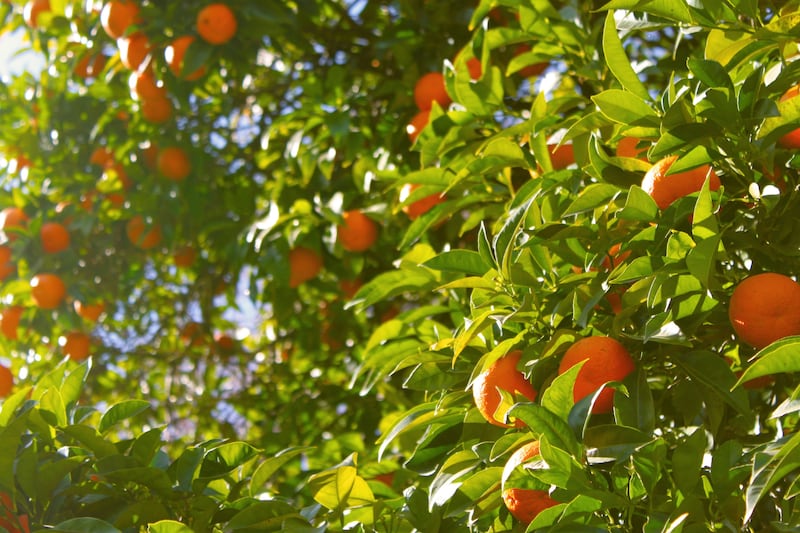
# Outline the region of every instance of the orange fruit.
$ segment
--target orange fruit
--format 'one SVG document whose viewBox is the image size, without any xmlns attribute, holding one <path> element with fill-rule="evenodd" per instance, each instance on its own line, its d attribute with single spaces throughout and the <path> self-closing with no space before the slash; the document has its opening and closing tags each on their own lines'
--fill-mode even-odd
<svg viewBox="0 0 800 533">
<path fill-rule="evenodd" d="M 13 384 L 14 380 L 13 375 L 9 368 L 0 364 L 0 397 L 7 397 L 11 392 L 13 388 Z"/>
<path fill-rule="evenodd" d="M 507 488 L 503 486 L 502 498 L 506 507 L 512 515 L 523 524 L 528 525 L 543 511 L 560 503 L 550 497 L 548 491 L 544 490 L 517 488 Z M 504 468 L 503 478 L 507 478 L 513 470 L 534 458 L 540 456 L 540 445 L 538 441 L 533 441 L 523 445 L 511 455 Z"/>
<path fill-rule="evenodd" d="M 162 95 L 157 97 L 147 98 L 142 99 L 140 103 L 140 110 L 143 117 L 147 122 L 154 124 L 160 124 L 166 122 L 171 118 L 173 110 L 172 103 L 168 97 Z"/>
<path fill-rule="evenodd" d="M 575 163 L 573 144 L 566 144 L 556 145 L 552 144 L 547 146 L 550 154 L 551 162 L 554 170 L 560 170 L 566 168 Z"/>
<path fill-rule="evenodd" d="M 648 150 L 648 146 L 639 147 L 639 138 L 625 136 L 619 141 L 615 150 L 615 155 L 618 157 L 635 158 L 647 161 L 646 154 Z"/>
<path fill-rule="evenodd" d="M 445 201 L 445 197 L 437 193 L 435 193 L 405 205 L 400 209 L 412 220 L 426 213 L 435 206 Z M 405 203 L 412 193 L 423 185 L 406 183 L 400 190 L 399 199 L 400 203 Z"/>
<path fill-rule="evenodd" d="M 25 5 L 23 11 L 23 18 L 27 26 L 33 29 L 39 28 L 39 17 L 42 13 L 51 11 L 49 0 L 29 0 Z"/>
<path fill-rule="evenodd" d="M 608 250 L 607 254 L 603 257 L 601 265 L 604 269 L 609 270 L 615 268 L 630 256 L 630 249 L 620 253 L 621 244 L 618 243 L 611 246 Z"/>
<path fill-rule="evenodd" d="M 573 400 L 577 402 L 589 395 L 593 394 L 601 385 L 609 381 L 621 381 L 635 369 L 635 363 L 624 346 L 614 339 L 603 336 L 592 336 L 580 340 L 571 345 L 564 354 L 559 366 L 559 376 L 578 363 L 586 361 L 578 373 L 573 391 Z M 591 412 L 596 414 L 612 412 L 614 390 L 606 388 L 597 399 Z"/>
<path fill-rule="evenodd" d="M 151 142 L 147 141 L 144 145 L 140 145 L 142 161 L 147 168 L 152 170 L 156 169 L 158 153 L 159 151 L 157 146 Z"/>
<path fill-rule="evenodd" d="M 518 73 L 525 78 L 529 78 L 537 76 L 543 72 L 549 65 L 548 61 L 532 64 L 519 70 Z M 531 51 L 531 47 L 524 44 L 520 44 L 515 48 L 514 55 L 515 57 Z"/>
<path fill-rule="evenodd" d="M 782 147 L 790 149 L 796 149 L 800 148 L 800 128 L 797 128 L 779 138 L 778 143 Z M 782 102 L 793 98 L 800 94 L 800 85 L 795 85 L 786 91 L 781 97 L 779 101 Z"/>
<path fill-rule="evenodd" d="M 205 343 L 203 327 L 200 323 L 191 321 L 185 324 L 179 334 L 181 340 L 187 347 L 195 347 L 204 345 Z"/>
<path fill-rule="evenodd" d="M 31 292 L 35 305 L 40 308 L 49 310 L 57 308 L 62 302 L 66 296 L 66 287 L 63 281 L 58 275 L 50 273 L 42 273 L 34 276 L 30 281 Z"/>
<path fill-rule="evenodd" d="M 718 177 L 709 165 L 704 165 L 687 171 L 671 174 L 667 174 L 670 168 L 678 158 L 677 154 L 663 158 L 655 163 L 647 172 L 642 183 L 642 189 L 652 197 L 660 209 L 665 209 L 678 199 L 700 190 L 707 176 L 709 176 L 710 189 L 714 191 L 718 190 L 721 184 Z"/>
<path fill-rule="evenodd" d="M 225 353 L 229 353 L 233 352 L 236 348 L 237 344 L 235 339 L 231 336 L 225 333 L 217 332 L 213 336 L 216 349 L 220 352 Z"/>
<path fill-rule="evenodd" d="M 12 251 L 10 247 L 4 245 L 0 245 L 0 281 L 5 279 L 14 272 L 16 268 L 15 264 L 11 261 L 12 257 Z"/>
<path fill-rule="evenodd" d="M 438 103 L 441 107 L 447 107 L 452 101 L 447 93 L 443 74 L 439 72 L 430 72 L 419 78 L 414 87 L 414 97 L 417 107 L 421 110 L 431 110 L 434 101 Z"/>
<path fill-rule="evenodd" d="M 120 60 L 125 67 L 131 70 L 137 70 L 140 66 L 145 61 L 151 50 L 151 45 L 148 38 L 142 32 L 137 32 L 129 36 L 121 38 L 117 41 L 120 54 Z"/>
<path fill-rule="evenodd" d="M 176 250 L 173 255 L 173 261 L 176 266 L 183 268 L 187 268 L 191 267 L 194 261 L 196 256 L 196 252 L 194 248 L 189 245 L 185 245 Z"/>
<path fill-rule="evenodd" d="M 100 53 L 96 54 L 90 54 L 86 53 L 76 63 L 73 70 L 76 76 L 87 79 L 96 77 L 105 67 L 107 60 L 106 56 Z"/>
<path fill-rule="evenodd" d="M 73 304 L 76 313 L 82 318 L 89 321 L 96 322 L 104 311 L 105 305 L 103 302 L 98 302 L 90 304 L 84 303 L 79 300 L 75 300 Z"/>
<path fill-rule="evenodd" d="M 55 222 L 49 222 L 42 225 L 40 231 L 40 236 L 43 250 L 47 253 L 54 254 L 68 249 L 70 245 L 70 235 L 67 229 L 62 224 Z"/>
<path fill-rule="evenodd" d="M 0 231 L 5 232 L 8 241 L 14 242 L 18 237 L 14 231 L 10 232 L 6 231 L 10 229 L 15 230 L 22 230 L 27 226 L 28 217 L 22 209 L 15 207 L 9 207 L 0 211 Z"/>
<path fill-rule="evenodd" d="M 101 12 L 100 20 L 103 28 L 109 37 L 113 39 L 119 39 L 125 35 L 129 27 L 140 22 L 139 15 L 139 7 L 135 2 L 127 0 L 112 0 L 105 4 Z"/>
<path fill-rule="evenodd" d="M 131 243 L 140 248 L 146 250 L 154 248 L 160 244 L 162 237 L 161 227 L 156 223 L 150 223 L 149 225 L 141 215 L 135 215 L 126 223 L 126 234 Z"/>
<path fill-rule="evenodd" d="M 371 219 L 358 210 L 351 210 L 343 213 L 343 224 L 338 226 L 337 235 L 337 240 L 345 250 L 353 252 L 359 252 L 364 251 L 371 247 L 377 239 L 378 233 L 378 225 Z"/>
<path fill-rule="evenodd" d="M 87 334 L 80 332 L 72 332 L 64 336 L 62 336 L 60 340 L 62 347 L 62 352 L 74 361 L 83 361 L 89 356 L 91 349 L 91 342 L 90 338 Z"/>
<path fill-rule="evenodd" d="M 747 277 L 737 285 L 732 294 L 729 304 L 729 319 L 737 335 L 741 340 L 754 347 L 760 349 L 786 336 L 800 335 L 800 285 L 790 277 L 776 273 L 763 273 Z"/>
<path fill-rule="evenodd" d="M 537 392 L 522 372 L 517 369 L 522 353 L 519 349 L 510 353 L 494 362 L 486 369 L 481 372 L 472 383 L 472 390 L 475 404 L 479 411 L 488 422 L 494 425 L 502 427 L 512 427 L 496 418 L 495 414 L 503 399 L 497 389 L 501 389 L 514 396 L 519 394 L 531 401 L 536 400 Z M 520 420 L 516 420 L 516 427 L 523 427 L 524 423 Z"/>
<path fill-rule="evenodd" d="M 113 164 L 114 160 L 113 152 L 105 147 L 97 147 L 90 156 L 89 163 L 95 165 L 105 168 L 107 165 Z"/>
<path fill-rule="evenodd" d="M 412 144 L 414 143 L 418 136 L 427 125 L 429 121 L 430 110 L 423 110 L 425 111 L 420 111 L 413 117 L 411 121 L 406 127 L 406 131 Z"/>
<path fill-rule="evenodd" d="M 290 276 L 289 277 L 289 283 L 290 287 L 295 288 L 303 283 L 316 277 L 322 269 L 323 263 L 322 259 L 316 251 L 305 247 L 300 246 L 293 249 L 289 252 L 288 259 Z"/>
<path fill-rule="evenodd" d="M 0 333 L 6 338 L 10 340 L 17 340 L 19 323 L 24 310 L 23 306 L 13 305 L 5 308 L 0 315 Z"/>
<path fill-rule="evenodd" d="M 466 65 L 469 72 L 471 80 L 478 80 L 482 75 L 482 65 L 480 60 L 476 57 L 472 57 L 466 61 Z"/>
<path fill-rule="evenodd" d="M 142 100 L 156 98 L 166 98 L 167 94 L 166 88 L 158 83 L 151 71 L 146 70 L 142 72 L 132 72 L 129 78 L 129 86 L 132 98 L 138 100 Z"/>
<path fill-rule="evenodd" d="M 198 13 L 196 23 L 197 31 L 201 38 L 207 42 L 214 45 L 224 44 L 234 37 L 237 31 L 237 21 L 235 15 L 227 5 L 223 3 L 214 3 L 205 7 Z"/>
<path fill-rule="evenodd" d="M 165 59 L 171 71 L 177 77 L 189 81 L 198 80 L 205 72 L 205 68 L 203 65 L 190 73 L 184 73 L 184 58 L 187 51 L 196 39 L 189 35 L 176 38 L 165 50 Z"/>
<path fill-rule="evenodd" d="M 340 280 L 339 285 L 340 290 L 345 299 L 349 300 L 353 298 L 363 284 L 361 280 L 357 278 L 349 280 L 347 279 Z"/>
<path fill-rule="evenodd" d="M 187 177 L 191 171 L 191 164 L 189 158 L 184 150 L 178 147 L 168 147 L 160 150 L 157 159 L 157 169 L 162 176 L 175 181 L 181 181 Z"/>
</svg>

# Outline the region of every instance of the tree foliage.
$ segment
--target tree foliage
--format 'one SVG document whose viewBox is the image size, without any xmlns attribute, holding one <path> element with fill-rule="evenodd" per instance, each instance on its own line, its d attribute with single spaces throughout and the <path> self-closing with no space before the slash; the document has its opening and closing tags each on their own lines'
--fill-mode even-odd
<svg viewBox="0 0 800 533">
<path fill-rule="evenodd" d="M 758 349 L 746 343 L 731 323 L 731 293 L 745 277 L 764 272 L 800 276 L 797 134 L 800 106 L 796 93 L 800 31 L 799 2 L 640 0 L 609 1 L 487 0 L 472 2 L 297 0 L 228 0 L 238 26 L 230 42 L 210 45 L 197 34 L 196 17 L 205 2 L 138 0 L 139 16 L 120 41 L 102 28 L 108 3 L 53 0 L 31 25 L 22 1 L 0 4 L 2 32 L 19 31 L 46 64 L 42 72 L 9 76 L 0 87 L 1 208 L 20 207 L 28 220 L 3 227 L 2 299 L 17 315 L 1 320 L 2 365 L 11 368 L 14 383 L 0 413 L 0 531 L 226 531 L 793 531 L 797 526 L 797 383 L 800 330 Z M 635 370 L 602 386 L 616 390 L 611 413 L 592 408 L 601 392 L 581 398 L 572 394 L 581 369 L 558 372 L 562 356 L 575 341 L 605 335 L 622 343 L 635 361 Z M 481 372 L 513 350 L 522 350 L 521 370 L 537 392 L 535 401 L 502 390 L 498 417 L 522 421 L 507 427 L 489 423 L 475 406 L 470 385 Z M 699 168 L 702 183 L 660 208 L 644 176 L 656 162 L 677 155 L 662 180 Z M 413 138 L 406 127 L 420 113 L 413 89 L 428 72 L 441 72 L 451 104 L 433 103 L 425 127 Z M 506 487 L 545 490 L 556 503 L 523 525 L 503 506 Z M 356 210 L 377 226 L 377 239 L 362 251 L 347 251 L 339 236 Z M 61 277 L 68 296 L 53 309 L 38 308 L 29 281 L 42 272 Z M 52 221 L 69 228 L 68 249 L 50 254 L 43 246 L 39 230 Z M 168 148 L 184 152 L 190 165 L 186 178 L 167 177 L 160 157 Z M 150 43 L 136 72 L 125 66 L 119 54 L 133 34 Z M 541 455 L 521 468 L 503 468 L 514 450 L 537 439 Z M 171 70 L 164 52 L 178 37 L 193 35 L 182 66 Z M 90 358 L 77 357 L 64 343 L 75 331 L 91 335 Z M 157 80 L 148 96 L 135 84 L 137 73 Z M 75 303 L 104 305 L 100 319 L 83 313 Z M 800 316 L 800 301 L 789 300 L 782 312 Z"/>
</svg>

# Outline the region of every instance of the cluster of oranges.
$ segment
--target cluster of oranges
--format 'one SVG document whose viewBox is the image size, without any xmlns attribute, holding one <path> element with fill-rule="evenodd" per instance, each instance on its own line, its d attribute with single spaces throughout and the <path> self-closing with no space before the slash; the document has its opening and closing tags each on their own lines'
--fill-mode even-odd
<svg viewBox="0 0 800 533">
<path fill-rule="evenodd" d="M 14 248 L 18 240 L 26 235 L 30 218 L 23 210 L 17 207 L 8 207 L 0 211 L 0 236 L 5 244 L 0 245 L 0 258 L 3 262 L 2 269 L 2 280 L 16 273 Z M 30 297 L 34 308 L 45 311 L 52 311 L 61 308 L 67 297 L 67 287 L 60 275 L 52 272 L 38 272 L 29 279 Z M 42 254 L 53 255 L 67 251 L 71 245 L 71 237 L 67 226 L 58 221 L 48 221 L 41 224 L 39 231 L 37 242 Z M 90 337 L 82 331 L 69 331 L 60 339 L 63 354 L 75 360 L 85 359 L 91 351 Z M 17 340 L 19 336 L 19 326 L 27 307 L 13 303 L 0 311 L 0 334 L 8 340 Z M 75 299 L 74 306 L 76 314 L 87 321 L 93 322 L 98 320 L 103 311 L 103 303 L 88 304 Z M 0 397 L 7 394 L 11 391 L 12 376 L 6 367 L 0 373 Z"/>
<path fill-rule="evenodd" d="M 757 349 L 761 349 L 788 336 L 800 335 L 800 285 L 790 277 L 776 273 L 763 273 L 747 277 L 734 288 L 728 307 L 729 318 L 735 334 L 743 342 Z M 573 387 L 573 401 L 577 402 L 592 396 L 591 414 L 608 414 L 613 410 L 615 389 L 605 388 L 598 392 L 606 383 L 622 381 L 636 369 L 636 363 L 624 345 L 612 338 L 604 336 L 593 336 L 576 341 L 565 351 L 558 367 L 558 374 L 562 375 L 577 365 L 582 365 L 576 375 Z M 507 421 L 510 406 L 503 397 L 506 392 L 512 399 L 534 402 L 538 394 L 519 367 L 523 352 L 516 350 L 495 361 L 476 376 L 471 385 L 475 405 L 484 418 L 491 424 L 507 428 L 513 425 Z M 547 490 L 516 487 L 506 483 L 511 471 L 530 461 L 540 459 L 538 441 L 532 441 L 522 446 L 507 460 L 503 475 L 502 498 L 511 515 L 527 525 L 542 511 L 558 503 Z M 511 421 L 515 427 L 522 428 L 526 425 L 519 419 Z M 769 384 L 770 380 L 764 380 L 761 384 Z"/>
</svg>

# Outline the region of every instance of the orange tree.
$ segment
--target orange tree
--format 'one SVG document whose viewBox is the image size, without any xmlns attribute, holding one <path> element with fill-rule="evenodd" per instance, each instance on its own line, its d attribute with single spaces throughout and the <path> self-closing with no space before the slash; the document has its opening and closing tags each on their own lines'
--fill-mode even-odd
<svg viewBox="0 0 800 533">
<path fill-rule="evenodd" d="M 8 531 L 534 531 L 786 531 L 795 527 L 798 459 L 796 376 L 800 346 L 798 146 L 799 2 L 626 0 L 597 3 L 538 0 L 483 0 L 479 2 L 268 0 L 193 2 L 41 0 L 0 4 L 4 32 L 18 29 L 45 64 L 40 72 L 9 76 L 0 87 L 2 326 L 0 441 L 0 527 Z"/>
</svg>

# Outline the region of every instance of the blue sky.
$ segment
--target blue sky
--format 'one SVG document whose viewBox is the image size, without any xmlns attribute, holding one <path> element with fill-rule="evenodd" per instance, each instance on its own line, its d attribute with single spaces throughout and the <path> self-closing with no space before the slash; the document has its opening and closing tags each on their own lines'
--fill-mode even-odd
<svg viewBox="0 0 800 533">
<path fill-rule="evenodd" d="M 35 72 L 40 71 L 43 66 L 43 58 L 39 55 L 29 50 L 18 54 L 19 50 L 27 47 L 24 37 L 24 30 L 20 29 L 13 32 L 0 35 L 0 78 L 4 78 L 10 74 L 18 74 L 24 71 Z"/>
</svg>

